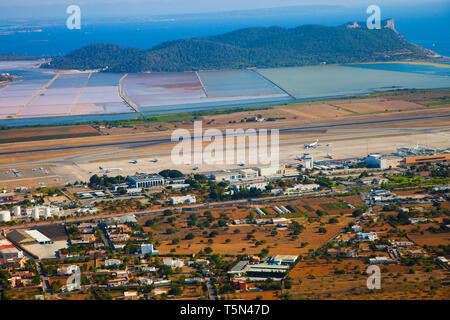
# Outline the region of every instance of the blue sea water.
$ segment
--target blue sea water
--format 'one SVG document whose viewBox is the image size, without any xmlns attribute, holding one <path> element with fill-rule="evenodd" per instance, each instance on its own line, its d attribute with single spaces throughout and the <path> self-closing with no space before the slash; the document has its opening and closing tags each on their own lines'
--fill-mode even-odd
<svg viewBox="0 0 450 320">
<path fill-rule="evenodd" d="M 65 15 L 55 20 L 44 20 L 39 23 L 33 22 L 28 24 L 40 28 L 43 32 L 14 32 L 8 35 L 8 31 L 27 29 L 27 25 L 20 20 L 15 27 L 14 22 L 6 24 L 0 23 L 0 54 L 21 54 L 43 56 L 63 55 L 86 45 L 94 43 L 111 43 L 129 47 L 148 49 L 163 42 L 177 39 L 219 34 L 247 27 L 268 26 L 294 27 L 305 24 L 318 24 L 334 26 L 340 25 L 350 21 L 365 21 L 368 16 L 365 11 L 366 7 L 343 7 L 317 8 L 302 7 L 282 8 L 262 10 L 212 14 L 186 15 L 168 16 L 164 18 L 145 18 L 140 19 L 126 18 L 121 19 L 105 18 L 82 20 L 81 30 L 68 30 L 65 25 Z M 450 39 L 448 31 L 450 27 L 450 4 L 435 4 L 431 3 L 418 6 L 381 6 L 382 18 L 394 18 L 396 28 L 407 40 L 437 52 L 442 55 L 450 56 Z"/>
</svg>

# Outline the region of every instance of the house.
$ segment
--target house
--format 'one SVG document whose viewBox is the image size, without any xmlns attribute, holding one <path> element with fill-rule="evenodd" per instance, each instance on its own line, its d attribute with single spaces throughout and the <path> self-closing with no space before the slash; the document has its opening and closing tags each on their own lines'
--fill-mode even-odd
<svg viewBox="0 0 450 320">
<path fill-rule="evenodd" d="M 154 248 L 153 244 L 141 244 L 141 254 L 155 254 L 155 255 L 159 254 L 159 251 L 154 249 Z"/>
<path fill-rule="evenodd" d="M 245 281 L 243 280 L 233 279 L 232 281 L 232 285 L 235 290 L 244 291 L 248 290 L 247 289 L 247 285 Z"/>
<path fill-rule="evenodd" d="M 193 203 L 196 203 L 196 197 L 192 195 L 187 195 L 185 196 L 171 197 L 170 199 L 170 203 L 173 204 Z"/>
<path fill-rule="evenodd" d="M 366 233 L 358 232 L 357 235 L 358 239 L 362 240 L 366 240 L 373 241 L 378 239 L 377 234 L 376 232 L 372 232 Z"/>
<path fill-rule="evenodd" d="M 80 270 L 78 266 L 76 265 L 72 265 L 68 266 L 65 266 L 58 268 L 57 273 L 59 274 L 70 275 L 75 273 Z"/>
<path fill-rule="evenodd" d="M 362 231 L 362 227 L 359 225 L 353 225 L 351 228 L 353 232 L 360 232 Z"/>
<path fill-rule="evenodd" d="M 277 255 L 269 259 L 269 263 L 275 264 L 278 265 L 291 264 L 295 262 L 297 260 L 298 256 L 290 255 Z"/>
<path fill-rule="evenodd" d="M 24 257 L 22 258 L 0 258 L 0 268 L 5 269 L 15 269 L 24 268 L 26 263 L 26 261 Z"/>
<path fill-rule="evenodd" d="M 86 235 L 82 235 L 81 238 L 82 242 L 85 243 L 90 243 L 95 242 L 96 238 L 94 235 L 90 234 Z"/>
<path fill-rule="evenodd" d="M 129 235 L 127 234 L 109 234 L 109 238 L 111 242 L 125 242 L 129 239 Z"/>
<path fill-rule="evenodd" d="M 416 218 L 410 218 L 408 219 L 411 225 L 412 224 L 420 223 L 424 223 L 428 222 L 428 219 L 423 217 L 420 217 Z"/>
<path fill-rule="evenodd" d="M 138 293 L 137 291 L 125 291 L 124 293 L 123 300 L 137 300 L 139 298 Z"/>
<path fill-rule="evenodd" d="M 370 264 L 387 264 L 388 262 L 388 258 L 383 256 L 381 257 L 370 258 L 369 261 Z"/>
<path fill-rule="evenodd" d="M 117 259 L 108 259 L 106 260 L 105 261 L 105 266 L 107 267 L 111 266 L 118 265 L 122 264 L 122 261 Z"/>
<path fill-rule="evenodd" d="M 169 266 L 173 268 L 179 267 L 183 267 L 184 265 L 184 261 L 180 259 L 164 259 L 163 262 L 164 265 Z"/>
<path fill-rule="evenodd" d="M 116 278 L 107 280 L 107 286 L 110 287 L 116 287 L 123 286 L 128 284 L 128 278 L 122 277 L 118 277 Z"/>
<path fill-rule="evenodd" d="M 373 176 L 375 177 L 365 177 L 360 179 L 360 182 L 364 184 L 371 185 L 379 185 L 383 183 L 387 183 L 389 180 L 385 178 L 377 176 Z"/>
</svg>

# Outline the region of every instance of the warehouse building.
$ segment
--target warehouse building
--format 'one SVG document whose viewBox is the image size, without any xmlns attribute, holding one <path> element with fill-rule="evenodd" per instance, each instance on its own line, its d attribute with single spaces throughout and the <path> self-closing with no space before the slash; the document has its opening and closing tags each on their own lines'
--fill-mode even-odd
<svg viewBox="0 0 450 320">
<path fill-rule="evenodd" d="M 408 166 L 417 165 L 422 165 L 426 163 L 448 163 L 450 160 L 450 153 L 446 153 L 448 154 L 441 154 L 428 156 L 408 157 L 404 158 L 403 163 L 404 164 Z"/>
</svg>

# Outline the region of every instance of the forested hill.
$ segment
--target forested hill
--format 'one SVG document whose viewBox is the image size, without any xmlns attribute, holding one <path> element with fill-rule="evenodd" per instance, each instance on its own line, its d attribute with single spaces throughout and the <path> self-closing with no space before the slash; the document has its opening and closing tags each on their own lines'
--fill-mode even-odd
<svg viewBox="0 0 450 320">
<path fill-rule="evenodd" d="M 288 29 L 280 27 L 248 28 L 220 35 L 170 41 L 161 44 L 148 50 L 128 48 L 110 44 L 95 44 L 84 47 L 61 57 L 57 57 L 44 67 L 63 69 L 102 69 L 113 72 L 168 71 L 180 71 L 222 69 L 236 69 L 250 67 L 281 67 L 319 64 L 324 62 L 328 64 L 396 60 L 408 58 L 423 59 L 433 54 L 433 52 L 408 42 L 396 32 L 392 20 L 384 20 L 381 29 L 368 30 L 363 23 L 351 23 L 336 27 L 316 25 L 306 25 Z"/>
</svg>

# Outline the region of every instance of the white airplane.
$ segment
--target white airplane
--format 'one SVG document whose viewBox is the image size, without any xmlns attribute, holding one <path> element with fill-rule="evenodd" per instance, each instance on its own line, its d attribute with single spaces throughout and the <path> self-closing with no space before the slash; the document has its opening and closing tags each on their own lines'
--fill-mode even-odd
<svg viewBox="0 0 450 320">
<path fill-rule="evenodd" d="M 318 139 L 315 139 L 317 140 L 313 143 L 309 144 L 305 144 L 304 147 L 305 149 L 312 148 L 316 148 L 319 144 Z"/>
<path fill-rule="evenodd" d="M 131 161 L 130 162 L 130 163 L 135 164 L 139 163 L 138 162 L 137 160 L 133 160 Z"/>
<path fill-rule="evenodd" d="M 151 162 L 156 162 L 160 161 L 156 158 L 149 160 Z"/>
<path fill-rule="evenodd" d="M 104 168 L 100 166 L 99 165 L 99 169 L 106 172 L 107 173 L 117 171 L 122 171 L 122 169 L 120 168 Z"/>
<path fill-rule="evenodd" d="M 191 169 L 193 170 L 198 170 L 198 166 L 197 166 L 193 168 Z"/>
<path fill-rule="evenodd" d="M 419 143 L 418 145 L 417 143 L 415 147 L 413 147 L 413 150 L 418 150 L 420 147 Z"/>
<path fill-rule="evenodd" d="M 244 163 L 240 163 L 239 166 L 243 167 L 243 166 L 247 165 Z"/>
</svg>

